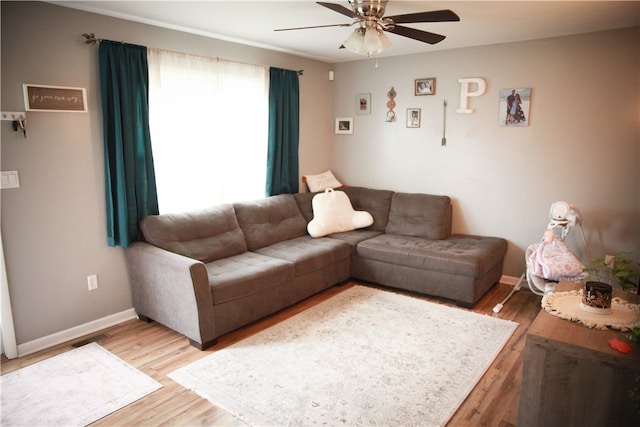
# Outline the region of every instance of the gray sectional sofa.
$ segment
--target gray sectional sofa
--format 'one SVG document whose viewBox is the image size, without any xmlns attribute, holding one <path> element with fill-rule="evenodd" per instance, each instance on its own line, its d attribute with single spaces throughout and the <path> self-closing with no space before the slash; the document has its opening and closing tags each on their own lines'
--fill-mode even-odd
<svg viewBox="0 0 640 427">
<path fill-rule="evenodd" d="M 156 321 L 188 337 L 192 345 L 204 349 L 214 344 L 220 336 L 291 305 L 323 290 L 352 278 L 400 289 L 451 299 L 464 306 L 471 307 L 500 279 L 507 243 L 503 238 L 451 234 L 451 203 L 449 197 L 423 194 L 412 194 L 358 187 L 341 188 L 348 196 L 354 209 L 370 212 L 374 220 L 370 227 L 313 238 L 307 232 L 307 224 L 313 218 L 312 203 L 313 193 L 286 194 L 253 201 L 224 204 L 195 212 L 149 216 L 140 223 L 145 241 L 132 243 L 125 251 L 130 275 L 134 307 L 140 318 Z"/>
</svg>

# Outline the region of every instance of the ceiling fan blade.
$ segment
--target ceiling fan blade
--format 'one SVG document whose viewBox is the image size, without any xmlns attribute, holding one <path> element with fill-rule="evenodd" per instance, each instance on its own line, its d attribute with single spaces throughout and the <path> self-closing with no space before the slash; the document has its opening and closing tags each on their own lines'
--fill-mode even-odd
<svg viewBox="0 0 640 427">
<path fill-rule="evenodd" d="M 318 4 L 339 13 L 349 17 L 352 18 L 358 18 L 357 14 L 356 14 L 351 10 L 341 5 L 332 3 L 324 2 L 315 2 Z"/>
<path fill-rule="evenodd" d="M 445 22 L 460 21 L 459 16 L 452 11 L 447 9 L 441 10 L 407 14 L 385 17 L 393 20 L 396 24 L 401 23 L 435 22 Z"/>
<path fill-rule="evenodd" d="M 348 27 L 354 24 L 352 23 L 347 23 L 343 24 L 336 24 L 322 25 L 314 26 L 298 27 L 288 28 L 278 29 L 274 29 L 274 31 L 287 31 L 294 30 L 311 29 L 316 28 L 337 27 Z"/>
<path fill-rule="evenodd" d="M 399 35 L 417 40 L 423 42 L 431 44 L 435 44 L 440 42 L 446 38 L 444 35 L 437 34 L 407 27 L 401 26 L 396 25 L 395 27 L 386 31 Z"/>
</svg>

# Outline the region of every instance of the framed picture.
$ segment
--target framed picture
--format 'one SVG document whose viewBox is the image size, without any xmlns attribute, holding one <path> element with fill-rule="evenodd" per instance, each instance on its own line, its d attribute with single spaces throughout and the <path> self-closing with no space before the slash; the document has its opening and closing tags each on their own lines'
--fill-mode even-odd
<svg viewBox="0 0 640 427">
<path fill-rule="evenodd" d="M 421 109 L 417 108 L 409 108 L 411 109 L 407 109 L 407 118 L 406 127 L 409 128 L 418 128 L 420 127 L 421 115 Z"/>
<path fill-rule="evenodd" d="M 436 77 L 430 78 L 421 78 L 415 80 L 415 96 L 426 95 L 435 95 L 436 91 Z"/>
<path fill-rule="evenodd" d="M 335 134 L 353 134 L 353 117 L 339 117 L 341 118 L 336 118 L 335 129 Z"/>
<path fill-rule="evenodd" d="M 26 111 L 68 112 L 87 112 L 86 88 L 64 87 L 28 84 L 23 84 L 23 90 L 25 106 Z"/>
<path fill-rule="evenodd" d="M 499 125 L 511 127 L 524 127 L 528 126 L 529 120 L 529 113 L 531 105 L 531 88 L 508 88 L 506 89 L 501 89 L 499 93 Z"/>
<path fill-rule="evenodd" d="M 371 93 L 361 93 L 356 95 L 356 114 L 363 115 L 367 114 L 371 114 Z"/>
</svg>

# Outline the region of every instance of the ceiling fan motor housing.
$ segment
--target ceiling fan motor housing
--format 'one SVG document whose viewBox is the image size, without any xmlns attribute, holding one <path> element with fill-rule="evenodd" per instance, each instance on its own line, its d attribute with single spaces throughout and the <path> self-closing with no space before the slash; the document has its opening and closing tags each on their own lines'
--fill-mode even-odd
<svg viewBox="0 0 640 427">
<path fill-rule="evenodd" d="M 351 6 L 353 11 L 360 16 L 369 17 L 382 18 L 385 12 L 386 4 L 388 0 L 348 0 Z"/>
</svg>

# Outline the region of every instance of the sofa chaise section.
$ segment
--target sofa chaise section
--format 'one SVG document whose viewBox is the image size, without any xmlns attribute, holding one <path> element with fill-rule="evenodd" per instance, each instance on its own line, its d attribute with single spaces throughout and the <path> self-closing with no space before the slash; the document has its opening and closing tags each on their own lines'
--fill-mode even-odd
<svg viewBox="0 0 640 427">
<path fill-rule="evenodd" d="M 368 229 L 336 234 L 331 236 L 354 244 L 351 265 L 351 277 L 391 287 L 454 300 L 458 305 L 472 307 L 501 277 L 504 257 L 507 250 L 507 242 L 503 238 L 466 235 L 452 235 L 452 206 L 449 196 L 394 192 L 356 187 L 348 188 L 343 189 L 350 197 L 354 206 L 371 210 L 375 219 L 374 224 Z"/>
<path fill-rule="evenodd" d="M 471 308 L 502 276 L 502 266 L 508 243 L 502 239 L 491 237 L 463 235 L 453 235 L 446 239 L 436 240 L 428 240 L 419 237 L 388 234 L 384 234 L 365 241 L 359 244 L 352 261 L 352 275 L 363 280 L 420 293 L 454 300 L 459 305 Z"/>
</svg>

